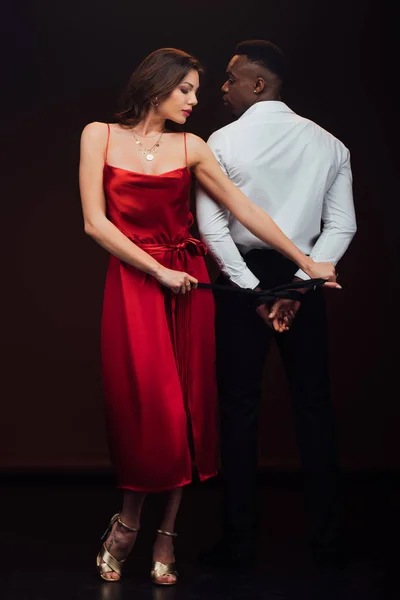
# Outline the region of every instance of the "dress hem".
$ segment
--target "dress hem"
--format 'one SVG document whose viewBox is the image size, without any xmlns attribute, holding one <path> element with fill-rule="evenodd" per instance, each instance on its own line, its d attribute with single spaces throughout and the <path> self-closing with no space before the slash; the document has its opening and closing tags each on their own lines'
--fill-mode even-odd
<svg viewBox="0 0 400 600">
<path fill-rule="evenodd" d="M 117 489 L 125 489 L 131 491 L 146 493 L 153 493 L 169 491 L 192 483 L 192 478 L 190 478 L 178 484 L 172 486 L 164 487 L 153 488 L 151 489 L 137 486 L 133 486 L 121 484 L 116 485 Z M 218 473 L 218 471 L 214 472 L 215 473 L 204 475 L 198 475 L 201 482 L 216 476 Z"/>
</svg>

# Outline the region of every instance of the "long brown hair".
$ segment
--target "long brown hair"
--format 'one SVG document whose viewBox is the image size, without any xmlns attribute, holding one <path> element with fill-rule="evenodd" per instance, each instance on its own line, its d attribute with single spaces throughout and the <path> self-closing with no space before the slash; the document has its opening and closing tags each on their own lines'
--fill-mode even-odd
<svg viewBox="0 0 400 600">
<path fill-rule="evenodd" d="M 183 51 L 172 48 L 161 48 L 148 55 L 132 74 L 130 78 L 120 103 L 120 109 L 114 120 L 122 126 L 134 126 L 145 117 L 152 103 L 154 104 L 156 97 L 158 102 L 167 97 L 179 84 L 183 80 L 190 70 L 195 70 L 201 75 L 204 70 L 197 59 Z"/>
</svg>

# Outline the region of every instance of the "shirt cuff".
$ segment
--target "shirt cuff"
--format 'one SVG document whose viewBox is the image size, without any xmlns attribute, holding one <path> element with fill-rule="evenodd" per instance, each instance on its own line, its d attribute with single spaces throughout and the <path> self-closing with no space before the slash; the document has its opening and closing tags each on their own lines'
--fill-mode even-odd
<svg viewBox="0 0 400 600">
<path fill-rule="evenodd" d="M 309 275 L 307 275 L 304 271 L 300 270 L 299 270 L 295 273 L 294 277 L 297 277 L 304 280 L 308 280 L 311 279 Z"/>
<path fill-rule="evenodd" d="M 230 281 L 239 287 L 247 289 L 254 289 L 258 286 L 260 282 L 248 268 L 244 272 L 237 276 L 229 276 Z"/>
</svg>

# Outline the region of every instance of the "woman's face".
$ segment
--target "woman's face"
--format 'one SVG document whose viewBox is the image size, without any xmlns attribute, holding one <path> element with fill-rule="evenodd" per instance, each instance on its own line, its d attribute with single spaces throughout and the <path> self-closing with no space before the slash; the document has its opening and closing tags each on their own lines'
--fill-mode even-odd
<svg viewBox="0 0 400 600">
<path fill-rule="evenodd" d="M 193 69 L 188 73 L 180 83 L 169 95 L 166 99 L 160 102 L 156 109 L 158 115 L 165 119 L 168 119 L 179 124 L 184 124 L 191 113 L 193 108 L 198 102 L 196 94 L 197 94 L 199 87 L 199 75 L 197 71 Z"/>
</svg>

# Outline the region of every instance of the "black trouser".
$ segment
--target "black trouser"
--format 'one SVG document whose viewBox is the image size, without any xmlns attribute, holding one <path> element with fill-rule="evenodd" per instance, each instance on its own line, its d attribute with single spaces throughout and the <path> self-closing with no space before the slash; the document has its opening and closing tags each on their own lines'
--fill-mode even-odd
<svg viewBox="0 0 400 600">
<path fill-rule="evenodd" d="M 293 404 L 298 442 L 305 481 L 306 505 L 310 518 L 310 540 L 314 550 L 333 550 L 338 540 L 338 465 L 334 418 L 331 403 L 328 367 L 326 314 L 322 289 L 306 293 L 290 331 L 282 334 L 275 334 L 260 318 L 246 296 L 216 292 L 217 376 L 218 380 L 221 418 L 221 447 L 223 494 L 222 512 L 224 536 L 240 548 L 249 549 L 253 544 L 257 527 L 256 507 L 257 441 L 262 372 L 271 339 L 275 335 L 288 379 Z M 252 250 L 244 258 L 254 274 L 259 278 L 263 289 L 291 281 L 297 269 L 293 263 L 273 250 Z M 218 282 L 230 285 L 224 278 L 220 277 Z"/>
</svg>

